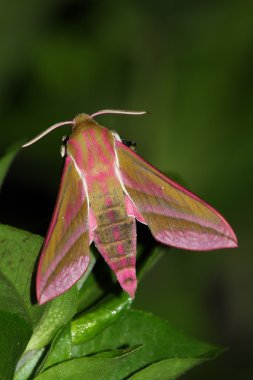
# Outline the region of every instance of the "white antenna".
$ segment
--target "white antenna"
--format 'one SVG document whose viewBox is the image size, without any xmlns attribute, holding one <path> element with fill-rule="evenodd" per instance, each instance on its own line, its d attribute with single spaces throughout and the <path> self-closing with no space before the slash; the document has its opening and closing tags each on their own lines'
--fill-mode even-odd
<svg viewBox="0 0 253 380">
<path fill-rule="evenodd" d="M 73 124 L 75 122 L 71 121 L 68 121 L 64 122 L 60 122 L 53 125 L 31 140 L 22 146 L 22 147 L 26 147 L 31 145 L 36 142 L 43 137 L 55 129 L 61 126 L 69 124 Z"/>
<path fill-rule="evenodd" d="M 93 118 L 99 115 L 104 114 L 115 114 L 132 115 L 142 115 L 148 113 L 145 111 L 140 111 L 122 110 L 106 109 L 97 112 L 89 116 L 92 118 Z"/>
<path fill-rule="evenodd" d="M 145 111 L 138 111 L 122 110 L 106 109 L 97 112 L 89 116 L 93 118 L 99 115 L 106 114 L 114 114 L 133 115 L 142 115 L 148 113 Z M 56 129 L 61 126 L 65 125 L 74 124 L 74 121 L 67 121 L 63 122 L 60 122 L 53 125 L 31 140 L 22 146 L 22 147 L 26 147 L 31 145 L 36 142 L 49 133 L 55 129 Z"/>
</svg>

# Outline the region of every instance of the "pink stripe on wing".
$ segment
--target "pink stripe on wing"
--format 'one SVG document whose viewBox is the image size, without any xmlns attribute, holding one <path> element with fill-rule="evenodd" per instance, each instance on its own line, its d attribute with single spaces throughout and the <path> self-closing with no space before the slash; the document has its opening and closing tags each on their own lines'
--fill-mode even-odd
<svg viewBox="0 0 253 380">
<path fill-rule="evenodd" d="M 61 179 L 60 187 L 59 189 L 55 208 L 53 212 L 52 220 L 51 220 L 44 245 L 45 247 L 47 246 L 52 234 L 54 228 L 58 219 L 59 211 L 60 207 L 59 202 L 59 196 L 63 187 L 64 179 L 66 173 L 69 168 L 70 163 L 73 161 L 71 159 L 68 155 L 65 160 L 65 162 Z"/>
<path fill-rule="evenodd" d="M 155 196 L 160 197 L 164 197 L 164 196 L 172 202 L 176 202 L 174 197 L 169 197 L 164 191 L 164 187 L 155 183 L 156 182 L 151 182 L 148 177 L 145 177 L 145 182 L 144 184 L 143 179 L 139 181 L 136 179 L 130 176 L 130 174 L 122 169 L 120 171 L 122 175 L 123 176 L 122 181 L 123 182 L 125 187 L 129 187 L 131 189 L 135 191 L 138 191 L 147 195 Z"/>
<path fill-rule="evenodd" d="M 163 206 L 153 206 L 147 203 L 146 205 L 141 208 L 140 206 L 140 210 L 145 216 L 145 213 L 154 214 L 158 216 L 159 218 L 159 215 L 179 220 L 192 222 L 207 228 L 216 229 L 220 226 L 221 227 L 222 227 L 225 232 L 226 230 L 226 225 L 223 224 L 217 217 L 215 221 L 208 220 L 210 219 L 205 218 L 205 214 L 202 215 L 204 216 L 197 215 L 199 216 L 194 216 L 194 215 L 189 213 L 189 214 L 183 211 L 182 212 L 174 210 L 167 205 Z"/>
<path fill-rule="evenodd" d="M 78 195 L 79 197 L 75 199 L 70 203 L 68 205 L 65 212 L 64 217 L 64 228 L 67 229 L 68 227 L 75 218 L 82 206 L 85 199 L 86 199 L 86 195 L 84 189 L 83 184 L 80 180 L 78 183 Z"/>
<path fill-rule="evenodd" d="M 46 283 L 49 277 L 53 272 L 62 259 L 64 259 L 68 252 L 82 234 L 87 233 L 87 227 L 83 224 L 79 224 L 81 225 L 76 228 L 76 230 L 72 232 L 71 236 L 72 237 L 67 240 L 65 244 L 62 248 L 61 251 L 56 254 L 54 259 L 47 268 L 46 273 L 44 273 L 43 277 L 43 281 L 42 288 L 44 283 Z M 39 268 L 40 270 L 40 266 L 39 264 Z"/>
<path fill-rule="evenodd" d="M 52 281 L 44 288 L 45 284 L 40 283 L 40 287 L 37 286 L 38 297 L 40 304 L 42 304 L 54 298 L 55 298 L 55 294 L 59 295 L 63 293 L 75 284 L 80 278 L 86 270 L 88 266 L 89 262 L 89 256 L 80 256 L 76 261 L 72 261 L 69 265 L 65 265 L 61 273 Z"/>
<path fill-rule="evenodd" d="M 165 230 L 159 232 L 154 235 L 155 239 L 167 245 L 188 250 L 203 251 L 226 248 L 231 248 L 235 247 L 235 243 L 229 238 L 225 236 L 224 237 L 216 234 L 216 233 L 210 234 L 212 233 L 206 234 L 202 232 L 190 231 L 191 230 L 185 231 L 179 231 L 173 232 Z"/>
<path fill-rule="evenodd" d="M 127 194 L 125 197 L 125 203 L 127 214 L 128 216 L 136 218 L 138 221 L 144 224 L 147 224 L 143 216 L 139 211 L 133 202 Z"/>
</svg>

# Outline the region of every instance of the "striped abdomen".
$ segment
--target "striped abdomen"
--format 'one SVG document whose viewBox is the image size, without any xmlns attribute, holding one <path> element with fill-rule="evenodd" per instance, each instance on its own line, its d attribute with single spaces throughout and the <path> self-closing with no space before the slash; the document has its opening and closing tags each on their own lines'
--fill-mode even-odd
<svg viewBox="0 0 253 380">
<path fill-rule="evenodd" d="M 125 204 L 120 202 L 104 208 L 96 215 L 97 227 L 94 233 L 94 242 L 100 252 L 113 271 L 114 271 L 123 289 L 129 293 L 133 298 L 136 288 L 136 276 L 135 272 L 136 250 L 136 226 L 135 219 L 127 216 L 125 206 Z"/>
</svg>

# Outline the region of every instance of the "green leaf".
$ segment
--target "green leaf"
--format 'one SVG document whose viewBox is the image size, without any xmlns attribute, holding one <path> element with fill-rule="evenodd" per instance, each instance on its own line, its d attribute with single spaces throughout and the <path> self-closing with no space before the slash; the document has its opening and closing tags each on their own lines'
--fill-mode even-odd
<svg viewBox="0 0 253 380">
<path fill-rule="evenodd" d="M 67 323 L 72 318 L 76 311 L 77 297 L 77 287 L 73 286 L 70 290 L 46 304 L 45 310 L 40 321 L 36 327 L 23 355 L 20 360 L 15 375 L 15 380 L 23 380 L 28 378 L 34 371 L 43 356 L 45 347 L 54 337 L 61 327 Z"/>
<path fill-rule="evenodd" d="M 43 367 L 46 368 L 62 361 L 72 358 L 72 345 L 81 344 L 94 337 L 104 329 L 116 322 L 120 318 L 124 312 L 129 309 L 133 300 L 125 292 L 121 292 L 119 296 L 110 295 L 105 297 L 91 309 L 79 315 L 71 324 L 71 330 L 68 326 L 55 338 Z M 138 274 L 139 279 L 159 260 L 163 253 L 161 249 L 155 249 L 152 255 L 146 255 L 144 260 L 142 260 Z"/>
<path fill-rule="evenodd" d="M 0 379 L 13 379 L 13 374 L 18 360 L 27 343 L 31 333 L 31 329 L 28 316 L 23 301 L 10 281 L 0 272 L 0 324 L 1 328 L 0 341 Z"/>
<path fill-rule="evenodd" d="M 118 370 L 116 379 L 121 379 L 134 373 L 155 362 L 167 359 L 193 359 L 192 363 L 195 363 L 194 359 L 204 360 L 212 358 L 222 351 L 218 348 L 191 338 L 186 336 L 176 329 L 170 326 L 168 322 L 162 320 L 156 317 L 151 314 L 133 310 L 128 310 L 121 318 L 118 322 L 103 331 L 93 339 L 83 344 L 72 347 L 72 357 L 78 357 L 90 355 L 99 352 L 120 347 L 132 347 L 136 345 L 141 345 L 144 347 L 131 355 L 126 361 L 122 362 Z"/>
<path fill-rule="evenodd" d="M 0 159 L 0 189 L 7 173 L 11 164 L 19 150 L 21 146 L 21 143 L 17 143 L 13 145 L 6 151 L 6 152 L 4 156 Z"/>
<path fill-rule="evenodd" d="M 28 232 L 4 225 L 0 225 L 0 271 L 7 277 L 23 300 L 25 306 L 28 314 L 29 314 L 34 326 L 40 318 L 43 312 L 44 307 L 39 307 L 36 305 L 32 305 L 31 300 L 31 294 L 34 294 L 34 302 L 36 302 L 35 297 L 35 285 L 32 281 L 34 268 L 43 240 L 40 236 L 34 235 Z"/>
<path fill-rule="evenodd" d="M 153 373 L 159 372 L 159 368 L 167 368 L 173 379 L 204 360 L 213 358 L 221 351 L 219 348 L 198 341 L 186 336 L 171 326 L 166 322 L 150 314 L 138 311 L 128 310 L 121 316 L 119 320 L 93 337 L 89 341 L 89 331 L 87 332 L 88 314 L 87 312 L 82 336 L 77 340 L 75 335 L 71 335 L 71 331 L 75 331 L 77 321 L 73 321 L 70 326 L 64 329 L 54 341 L 48 356 L 44 364 L 43 370 L 57 367 L 58 363 L 79 357 L 88 356 L 110 350 L 115 350 L 121 347 L 127 347 L 142 346 L 139 350 L 134 352 L 123 361 L 120 361 L 119 365 L 112 379 L 122 379 L 135 373 L 136 377 L 138 372 L 146 368 L 145 375 L 149 370 Z M 74 342 L 81 341 L 82 338 L 85 343 L 75 345 Z M 81 319 L 76 319 L 80 323 Z"/>
<path fill-rule="evenodd" d="M 129 380 L 173 380 L 177 378 L 183 374 L 188 370 L 192 368 L 201 363 L 204 359 L 185 359 L 179 358 L 181 359 L 165 359 L 150 365 L 142 370 L 138 372 L 129 378 Z"/>
<path fill-rule="evenodd" d="M 187 337 L 180 332 L 170 327 L 169 324 L 150 314 L 134 311 L 130 311 L 122 319 L 101 333 L 101 334 L 81 347 L 76 346 L 74 352 L 79 355 L 90 354 L 101 350 L 100 354 L 94 355 L 89 357 L 69 360 L 51 367 L 36 377 L 37 380 L 49 380 L 59 378 L 65 380 L 72 379 L 76 380 L 84 378 L 87 380 L 97 379 L 114 380 L 120 380 L 125 378 L 149 380 L 149 379 L 170 380 L 175 379 L 188 370 L 206 360 L 215 357 L 220 351 L 220 349 Z M 104 352 L 104 347 L 115 346 L 128 346 L 133 341 L 142 343 L 137 350 L 129 349 L 127 355 L 119 355 L 116 349 Z M 107 357 L 106 361 L 103 357 Z"/>
<path fill-rule="evenodd" d="M 41 355 L 38 355 L 38 350 L 41 354 L 41 349 L 51 341 L 58 330 L 70 320 L 76 312 L 77 296 L 77 288 L 75 286 L 61 296 L 42 306 L 32 305 L 30 299 L 31 289 L 35 292 L 35 285 L 32 281 L 35 263 L 41 246 L 43 241 L 41 237 L 4 225 L 0 225 L 0 269 L 15 291 L 19 299 L 23 306 L 24 314 L 30 326 L 35 326 L 34 332 L 23 355 L 19 364 L 20 373 L 16 373 L 17 378 L 27 378 L 28 373 L 33 370 L 30 360 L 34 363 L 34 357 L 37 357 L 37 362 Z M 19 303 L 14 302 L 10 304 L 13 312 Z M 27 352 L 33 351 L 34 355 L 31 357 Z M 18 377 L 22 374 L 27 374 L 23 377 Z"/>
<path fill-rule="evenodd" d="M 41 319 L 39 323 L 36 327 L 30 340 L 27 346 L 26 351 L 32 350 L 39 349 L 45 346 L 52 340 L 59 328 L 66 324 L 76 313 L 77 299 L 77 288 L 78 287 L 74 286 L 66 292 L 60 296 L 54 299 L 50 302 L 46 304 L 46 308 Z"/>
<path fill-rule="evenodd" d="M 95 355 L 91 357 L 70 360 L 50 368 L 36 377 L 35 380 L 53 380 L 57 379 L 66 380 L 92 380 L 97 379 L 101 380 L 118 379 L 117 374 L 118 369 L 123 361 L 140 349 L 136 347 L 132 349 L 128 349 L 114 350 L 109 352 L 105 352 L 99 355 Z"/>
<path fill-rule="evenodd" d="M 110 379 L 110 376 L 113 371 L 116 371 L 117 367 L 118 361 L 114 359 L 107 359 L 83 358 L 81 359 L 76 359 L 68 361 L 53 367 L 46 371 L 41 374 L 34 379 L 39 380 L 56 380 L 54 379 L 68 380 L 99 379 L 103 380 Z"/>
<path fill-rule="evenodd" d="M 106 300 L 102 304 L 98 305 L 91 310 L 85 313 L 74 320 L 71 325 L 71 333 L 72 341 L 73 345 L 82 343 L 92 338 L 109 326 L 116 322 L 125 311 L 130 308 L 133 300 L 127 293 L 123 292 L 119 297 L 113 296 L 108 296 Z"/>
<path fill-rule="evenodd" d="M 71 329 L 71 323 L 68 323 L 68 324 L 63 330 L 58 333 L 52 343 L 49 351 L 47 356 L 44 361 L 42 368 L 42 370 L 44 370 L 51 366 L 68 360 L 72 358 L 72 350 Z"/>
<path fill-rule="evenodd" d="M 30 379 L 32 375 L 36 372 L 36 369 L 44 354 L 45 350 L 45 348 L 29 351 L 23 354 L 17 365 L 15 372 L 14 380 L 23 380 Z"/>
<path fill-rule="evenodd" d="M 72 379 L 85 369 L 85 374 L 92 370 L 92 366 L 103 374 L 107 373 L 110 380 L 111 368 L 116 369 L 115 379 L 120 379 L 131 376 L 142 376 L 141 372 L 145 370 L 144 374 L 160 372 L 159 368 L 169 368 L 170 374 L 175 378 L 188 369 L 204 360 L 211 358 L 218 354 L 220 349 L 187 337 L 173 328 L 166 322 L 150 314 L 126 309 L 130 306 L 129 296 L 122 292 L 118 297 L 110 295 L 85 313 L 79 315 L 74 321 L 69 323 L 80 305 L 88 305 L 91 300 L 97 301 L 99 294 L 104 294 L 106 290 L 101 287 L 93 273 L 88 277 L 84 284 L 80 280 L 82 297 L 78 299 L 78 286 L 74 286 L 67 292 L 41 307 L 31 305 L 30 296 L 30 287 L 32 283 L 32 272 L 43 238 L 6 226 L 0 225 L 0 269 L 3 273 L 3 277 L 21 302 L 7 302 L 20 318 L 27 322 L 28 326 L 35 326 L 34 332 L 18 364 L 14 380 L 24 380 L 37 373 L 39 378 L 43 376 L 57 376 L 57 371 L 66 371 L 66 375 Z M 139 253 L 140 259 L 138 273 L 140 278 L 151 268 L 160 257 L 162 251 L 156 248 L 152 254 L 143 251 Z M 117 354 L 123 347 L 132 353 L 122 355 Z M 53 340 L 49 353 L 46 352 L 46 346 Z M 137 350 L 129 349 L 137 346 L 142 347 Z M 88 298 L 83 292 L 88 288 Z M 80 371 L 73 369 L 74 363 Z M 106 373 L 105 364 L 110 369 Z M 65 366 L 59 370 L 61 365 Z"/>
<path fill-rule="evenodd" d="M 106 328 L 116 322 L 121 316 L 124 313 L 129 309 L 133 300 L 129 296 L 126 292 L 122 292 L 119 297 L 110 295 L 104 300 L 89 311 L 82 314 L 75 319 L 71 324 L 71 326 L 67 326 L 56 338 L 53 343 L 43 368 L 46 368 L 62 361 L 72 358 L 72 346 L 85 342 L 93 338 Z"/>
</svg>

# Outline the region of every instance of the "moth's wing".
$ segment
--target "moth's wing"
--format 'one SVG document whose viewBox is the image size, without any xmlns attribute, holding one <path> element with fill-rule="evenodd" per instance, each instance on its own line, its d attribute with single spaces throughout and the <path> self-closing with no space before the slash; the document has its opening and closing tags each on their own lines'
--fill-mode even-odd
<svg viewBox="0 0 253 380">
<path fill-rule="evenodd" d="M 87 196 L 84 184 L 79 174 L 76 169 L 72 158 L 67 156 L 65 162 L 59 191 L 53 215 L 45 241 L 42 250 L 37 273 L 37 297 L 40 304 L 44 303 L 53 298 L 61 294 L 75 284 L 85 271 L 89 263 L 89 243 L 88 208 Z"/>
<path fill-rule="evenodd" d="M 206 203 L 195 195 L 185 189 L 168 178 L 119 141 L 116 140 L 115 144 L 116 152 L 118 157 L 119 175 L 124 188 L 133 204 L 132 208 L 127 206 L 138 220 L 147 224 L 156 240 L 168 245 L 180 248 L 192 250 L 209 250 L 221 248 L 237 247 L 237 239 L 232 229 L 226 221 L 219 213 Z"/>
</svg>

